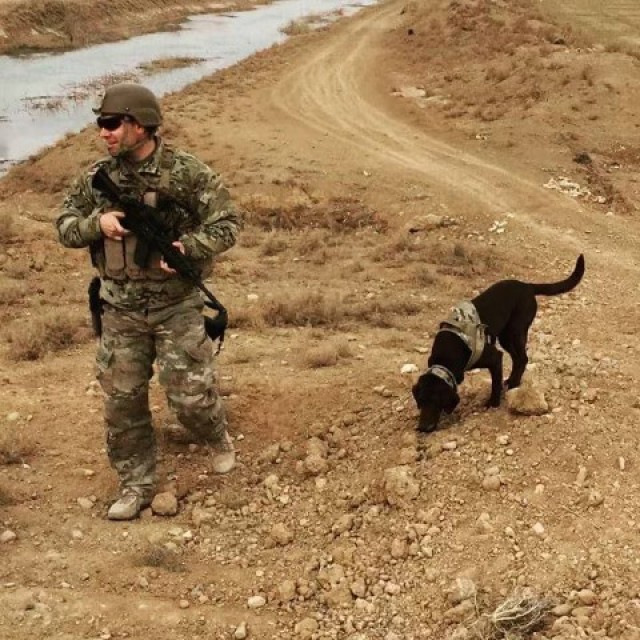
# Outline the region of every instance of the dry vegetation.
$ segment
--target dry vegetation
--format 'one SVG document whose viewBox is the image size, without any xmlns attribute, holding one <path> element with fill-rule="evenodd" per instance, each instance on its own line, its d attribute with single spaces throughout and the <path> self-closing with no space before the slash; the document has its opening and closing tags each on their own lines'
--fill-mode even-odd
<svg viewBox="0 0 640 640">
<path fill-rule="evenodd" d="M 100 0 L 88 4 L 80 0 L 16 0 L 0 4 L 0 29 L 4 36 L 0 41 L 0 54 L 18 55 L 43 50 L 67 50 L 122 39 L 143 33 L 174 28 L 188 16 L 198 13 L 211 13 L 246 9 L 264 3 L 260 0 L 233 0 L 217 5 L 207 2 L 192 2 L 186 3 L 181 0 L 138 0 L 135 4 L 125 0 Z"/>
<path fill-rule="evenodd" d="M 0 465 L 14 465 L 27 463 L 36 452 L 37 448 L 36 441 L 29 424 L 21 424 L 15 421 L 9 420 L 4 415 L 5 420 L 0 426 Z M 0 492 L 0 506 L 3 504 L 2 492 Z"/>
<path fill-rule="evenodd" d="M 4 329 L 3 336 L 8 344 L 8 358 L 14 362 L 38 360 L 48 354 L 59 352 L 88 341 L 91 336 L 87 326 L 87 310 L 62 309 L 40 309 L 19 321 L 14 322 Z"/>
</svg>

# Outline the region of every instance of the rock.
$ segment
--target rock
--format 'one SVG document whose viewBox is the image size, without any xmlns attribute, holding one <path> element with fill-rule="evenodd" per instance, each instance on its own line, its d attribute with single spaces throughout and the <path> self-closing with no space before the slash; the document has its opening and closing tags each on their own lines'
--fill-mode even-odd
<svg viewBox="0 0 640 640">
<path fill-rule="evenodd" d="M 318 455 L 315 454 L 307 456 L 303 462 L 303 467 L 304 471 L 310 475 L 318 475 L 326 472 L 328 468 L 328 464 L 326 459 Z"/>
<path fill-rule="evenodd" d="M 399 465 L 404 465 L 411 464 L 416 462 L 418 458 L 418 452 L 416 448 L 412 446 L 408 446 L 410 447 L 405 447 L 400 450 L 398 458 Z"/>
<path fill-rule="evenodd" d="M 257 459 L 261 462 L 274 463 L 279 458 L 280 452 L 280 445 L 277 443 L 271 445 L 261 452 Z"/>
<path fill-rule="evenodd" d="M 266 603 L 266 597 L 259 595 L 255 595 L 248 598 L 247 602 L 247 606 L 251 609 L 257 609 L 263 607 Z"/>
<path fill-rule="evenodd" d="M 589 507 L 595 507 L 599 506 L 603 503 L 604 499 L 600 492 L 593 488 L 588 494 L 587 503 Z"/>
<path fill-rule="evenodd" d="M 279 599 L 283 602 L 288 602 L 293 600 L 296 596 L 296 586 L 294 581 L 290 580 L 286 580 L 278 586 L 278 593 Z"/>
<path fill-rule="evenodd" d="M 198 506 L 195 506 L 192 511 L 191 515 L 191 519 L 194 525 L 199 528 L 204 523 L 212 521 L 214 517 L 214 514 L 206 509 Z"/>
<path fill-rule="evenodd" d="M 557 617 L 561 617 L 568 616 L 571 612 L 572 608 L 573 608 L 571 604 L 567 603 L 563 603 L 554 607 L 551 611 L 552 614 Z"/>
<path fill-rule="evenodd" d="M 465 619 L 469 616 L 475 614 L 475 605 L 472 601 L 467 599 L 461 602 L 457 605 L 447 610 L 444 615 L 446 619 L 447 619 L 459 622 Z"/>
<path fill-rule="evenodd" d="M 405 363 L 401 368 L 401 374 L 408 374 L 417 373 L 419 370 L 418 366 L 412 363 Z"/>
<path fill-rule="evenodd" d="M 472 579 L 464 577 L 458 577 L 448 591 L 447 596 L 448 601 L 453 605 L 457 605 L 464 601 L 475 597 L 477 593 L 477 587 Z"/>
<path fill-rule="evenodd" d="M 505 396 L 507 407 L 514 414 L 531 416 L 532 415 L 543 415 L 549 412 L 549 406 L 541 389 L 535 387 L 532 381 L 526 379 L 519 388 L 508 390 Z"/>
<path fill-rule="evenodd" d="M 326 595 L 326 605 L 332 608 L 336 608 L 352 604 L 353 598 L 351 591 L 348 586 L 344 584 L 340 584 L 333 587 Z"/>
<path fill-rule="evenodd" d="M 317 621 L 312 618 L 308 617 L 295 624 L 294 631 L 298 636 L 304 640 L 310 640 L 315 632 L 317 631 L 319 626 Z"/>
<path fill-rule="evenodd" d="M 157 515 L 168 516 L 172 516 L 176 514 L 178 510 L 178 503 L 177 498 L 172 492 L 164 492 L 156 494 L 153 500 L 151 506 L 152 511 Z"/>
<path fill-rule="evenodd" d="M 351 530 L 354 524 L 354 516 L 351 514 L 343 514 L 334 524 L 331 529 L 334 535 L 338 536 L 346 532 Z"/>
<path fill-rule="evenodd" d="M 318 581 L 326 588 L 332 587 L 342 582 L 345 577 L 345 572 L 343 567 L 339 564 L 335 564 L 321 569 L 318 573 Z"/>
<path fill-rule="evenodd" d="M 579 487 L 583 486 L 587 478 L 588 474 L 588 469 L 584 466 L 580 465 L 575 482 L 575 484 Z"/>
<path fill-rule="evenodd" d="M 595 604 L 597 601 L 597 596 L 592 590 L 588 589 L 581 589 L 577 594 L 578 600 L 584 605 L 590 606 Z"/>
<path fill-rule="evenodd" d="M 270 533 L 271 537 L 275 542 L 278 546 L 284 546 L 290 543 L 293 539 L 294 535 L 287 527 L 284 523 L 276 523 L 272 528 Z"/>
<path fill-rule="evenodd" d="M 0 543 L 7 543 L 15 541 L 17 537 L 16 533 L 8 529 L 7 529 L 0 534 Z"/>
<path fill-rule="evenodd" d="M 89 510 L 93 508 L 94 504 L 94 502 L 90 499 L 85 497 L 81 497 L 77 499 L 77 503 L 81 508 L 85 510 Z"/>
<path fill-rule="evenodd" d="M 413 86 L 405 86 L 395 89 L 392 93 L 393 95 L 398 96 L 405 98 L 422 98 L 426 96 L 426 92 L 425 89 Z"/>
<path fill-rule="evenodd" d="M 386 501 L 393 506 L 401 506 L 418 497 L 420 490 L 419 484 L 414 480 L 409 469 L 405 466 L 399 466 L 386 469 L 384 472 L 383 488 Z"/>
<path fill-rule="evenodd" d="M 248 637 L 247 621 L 242 621 L 235 630 L 233 636 L 234 640 L 244 640 Z"/>
<path fill-rule="evenodd" d="M 391 545 L 391 557 L 398 559 L 405 558 L 407 555 L 407 544 L 405 539 L 394 538 Z"/>
<path fill-rule="evenodd" d="M 326 457 L 328 450 L 328 444 L 323 440 L 315 436 L 308 439 L 306 446 L 308 456 L 313 456 Z"/>
<path fill-rule="evenodd" d="M 493 527 L 490 522 L 490 516 L 487 512 L 482 512 L 476 521 L 476 526 L 477 530 L 481 533 L 488 533 L 493 531 Z"/>
<path fill-rule="evenodd" d="M 542 523 L 538 522 L 536 522 L 532 527 L 532 531 L 536 536 L 540 537 L 544 537 L 545 533 L 545 529 Z"/>
<path fill-rule="evenodd" d="M 492 475 L 490 476 L 485 476 L 482 481 L 482 486 L 485 490 L 492 491 L 496 491 L 500 489 L 501 483 L 501 478 L 497 475 Z"/>
<path fill-rule="evenodd" d="M 365 598 L 367 591 L 366 584 L 363 578 L 359 578 L 351 583 L 350 586 L 351 593 L 358 598 Z"/>
</svg>

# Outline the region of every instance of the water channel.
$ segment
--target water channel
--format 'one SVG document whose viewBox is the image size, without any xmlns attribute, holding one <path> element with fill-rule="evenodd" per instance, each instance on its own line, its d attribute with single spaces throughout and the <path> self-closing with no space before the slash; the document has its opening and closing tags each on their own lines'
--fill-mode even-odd
<svg viewBox="0 0 640 640">
<path fill-rule="evenodd" d="M 97 103 L 97 88 L 103 88 L 107 78 L 138 77 L 142 65 L 169 58 L 184 58 L 192 60 L 194 64 L 144 75 L 139 80 L 160 95 L 178 90 L 199 79 L 286 39 L 282 29 L 292 22 L 311 16 L 325 16 L 328 21 L 339 11 L 341 15 L 349 15 L 376 0 L 361 0 L 356 4 L 351 0 L 280 0 L 270 5 L 238 13 L 198 15 L 187 19 L 177 31 L 161 32 L 60 54 L 40 54 L 27 57 L 0 56 L 0 177 L 13 164 L 54 143 L 68 133 L 80 130 L 94 118 L 91 108 Z"/>
</svg>

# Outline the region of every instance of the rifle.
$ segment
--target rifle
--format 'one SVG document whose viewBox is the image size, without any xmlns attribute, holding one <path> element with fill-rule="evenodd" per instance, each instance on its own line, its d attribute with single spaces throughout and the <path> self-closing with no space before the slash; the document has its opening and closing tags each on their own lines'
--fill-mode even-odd
<svg viewBox="0 0 640 640">
<path fill-rule="evenodd" d="M 205 305 L 218 313 L 214 318 L 204 317 L 205 329 L 208 336 L 213 340 L 219 339 L 218 352 L 222 347 L 228 322 L 228 314 L 225 308 L 210 290 L 203 283 L 200 272 L 189 259 L 174 246 L 171 239 L 154 216 L 156 209 L 139 201 L 123 192 L 119 186 L 111 179 L 105 168 L 101 167 L 94 175 L 92 185 L 125 213 L 125 217 L 121 221 L 122 225 L 137 236 L 138 242 L 134 258 L 137 265 L 143 269 L 147 266 L 150 253 L 153 249 L 160 253 L 169 267 L 177 272 L 180 277 L 194 285 L 206 296 Z M 93 326 L 96 327 L 96 319 L 92 309 Z"/>
</svg>

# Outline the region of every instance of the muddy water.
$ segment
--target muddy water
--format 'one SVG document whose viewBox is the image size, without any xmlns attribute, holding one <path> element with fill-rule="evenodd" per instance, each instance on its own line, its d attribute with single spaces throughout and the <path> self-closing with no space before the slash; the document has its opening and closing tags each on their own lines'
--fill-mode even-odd
<svg viewBox="0 0 640 640">
<path fill-rule="evenodd" d="M 332 13 L 341 10 L 342 15 L 348 15 L 376 0 L 361 0 L 358 4 L 345 0 L 282 0 L 273 4 L 250 11 L 221 15 L 200 15 L 188 19 L 178 31 L 157 33 L 62 54 L 14 58 L 0 55 L 0 175 L 13 164 L 54 143 L 67 133 L 80 130 L 94 118 L 91 107 L 96 105 L 98 92 L 112 78 L 138 79 L 160 95 L 180 89 L 201 78 L 285 39 L 282 29 L 291 22 L 318 15 L 325 16 L 325 21 L 336 19 Z M 139 66 L 168 58 L 186 58 L 198 61 L 183 67 L 142 75 Z"/>
</svg>

